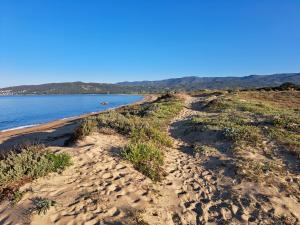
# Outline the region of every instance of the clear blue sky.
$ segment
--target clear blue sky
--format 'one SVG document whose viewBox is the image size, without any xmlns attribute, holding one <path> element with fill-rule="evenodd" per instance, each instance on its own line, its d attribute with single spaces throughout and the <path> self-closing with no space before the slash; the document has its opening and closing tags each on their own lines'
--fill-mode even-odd
<svg viewBox="0 0 300 225">
<path fill-rule="evenodd" d="M 35 0 L 0 0 L 0 86 L 68 81 L 115 82 L 129 80 L 152 80 L 193 75 L 200 76 L 236 76 L 252 74 L 266 74 L 284 72 L 300 72 L 300 0 L 216 0 L 196 1 L 138 0 L 134 1 L 126 0 L 94 0 Z"/>
</svg>

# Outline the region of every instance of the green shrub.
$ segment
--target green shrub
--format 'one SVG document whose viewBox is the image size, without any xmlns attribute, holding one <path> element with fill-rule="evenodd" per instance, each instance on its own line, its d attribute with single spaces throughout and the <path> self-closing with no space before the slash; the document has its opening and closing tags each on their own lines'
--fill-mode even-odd
<svg viewBox="0 0 300 225">
<path fill-rule="evenodd" d="M 123 150 L 121 154 L 124 158 L 124 159 L 128 160 L 133 164 L 136 169 L 153 180 L 158 182 L 161 178 L 161 171 L 162 173 L 161 167 L 163 164 L 163 155 L 162 153 L 154 144 L 150 143 L 134 143 L 126 146 Z"/>
<path fill-rule="evenodd" d="M 60 172 L 68 166 L 71 165 L 71 160 L 70 156 L 65 153 L 56 154 L 43 151 L 44 146 L 33 146 L 27 148 L 19 153 L 12 152 L 4 159 L 0 161 L 0 193 L 14 183 L 19 181 L 25 178 L 30 179 L 35 179 L 39 177 L 44 176 L 51 172 Z"/>
<path fill-rule="evenodd" d="M 145 126 L 135 129 L 132 131 L 130 137 L 131 141 L 136 143 L 139 142 L 144 142 L 151 141 L 156 144 L 158 145 L 170 147 L 172 146 L 172 141 L 171 139 L 166 132 L 162 131 L 155 127 L 151 126 L 146 123 Z"/>
<path fill-rule="evenodd" d="M 59 173 L 66 169 L 68 167 L 72 165 L 71 157 L 70 155 L 66 153 L 61 153 L 59 154 L 51 153 L 50 152 L 45 154 L 45 157 L 49 162 L 50 171 L 53 172 L 57 172 Z"/>
<path fill-rule="evenodd" d="M 227 110 L 232 109 L 234 106 L 232 101 L 227 99 L 221 98 L 217 98 L 207 103 L 205 107 L 205 110 L 211 112 L 223 112 Z"/>
<path fill-rule="evenodd" d="M 134 116 L 129 115 L 127 117 L 122 114 L 115 111 L 109 111 L 109 112 L 98 115 L 96 119 L 98 128 L 99 127 L 108 127 L 114 129 L 118 132 L 122 134 L 127 135 L 131 133 L 131 132 L 135 127 L 140 125 L 140 121 Z"/>
<path fill-rule="evenodd" d="M 271 120 L 273 125 L 279 127 L 292 131 L 300 132 L 300 116 L 292 115 L 275 115 Z"/>
<path fill-rule="evenodd" d="M 228 139 L 236 143 L 243 142 L 244 142 L 253 146 L 256 146 L 261 141 L 262 137 L 260 131 L 261 130 L 257 127 L 245 125 L 244 126 L 240 125 L 232 125 L 224 128 L 223 131 L 224 136 Z"/>
<path fill-rule="evenodd" d="M 76 131 L 76 137 L 77 139 L 81 139 L 86 136 L 87 136 L 93 132 L 97 128 L 97 124 L 95 120 L 94 120 L 92 116 L 91 118 L 84 119 L 80 126 Z"/>
</svg>

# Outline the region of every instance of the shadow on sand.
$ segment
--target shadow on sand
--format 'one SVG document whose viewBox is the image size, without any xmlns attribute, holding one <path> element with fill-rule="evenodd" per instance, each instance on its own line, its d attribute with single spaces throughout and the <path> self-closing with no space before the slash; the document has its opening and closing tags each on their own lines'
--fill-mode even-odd
<svg viewBox="0 0 300 225">
<path fill-rule="evenodd" d="M 34 131 L 22 134 L 17 134 L 13 136 L 5 138 L 4 136 L 3 141 L 0 141 L 0 153 L 6 155 L 4 154 L 10 150 L 17 150 L 19 146 L 21 146 L 25 144 L 36 143 L 43 144 L 46 146 L 64 146 L 65 141 L 70 138 L 79 123 L 79 121 L 73 121 L 65 124 L 61 126 L 43 130 L 45 131 Z"/>
</svg>

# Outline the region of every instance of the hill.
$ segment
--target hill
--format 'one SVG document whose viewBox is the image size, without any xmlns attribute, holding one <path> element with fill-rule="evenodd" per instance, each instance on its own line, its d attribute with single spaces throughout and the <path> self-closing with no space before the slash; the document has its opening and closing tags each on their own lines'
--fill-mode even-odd
<svg viewBox="0 0 300 225">
<path fill-rule="evenodd" d="M 284 74 L 262 75 L 253 75 L 241 77 L 197 77 L 195 76 L 179 78 L 168 79 L 159 81 L 149 81 L 127 82 L 122 82 L 117 84 L 132 87 L 139 87 L 159 89 L 178 89 L 182 90 L 209 89 L 225 89 L 248 88 L 256 88 L 263 87 L 278 86 L 284 83 L 289 82 L 297 84 L 300 84 L 300 73 L 286 73 Z"/>
<path fill-rule="evenodd" d="M 52 83 L 37 85 L 25 85 L 9 87 L 0 89 L 0 95 L 18 95 L 41 94 L 79 94 L 100 93 L 102 94 L 107 93 L 131 93 L 135 91 L 135 87 L 130 87 L 122 86 L 114 84 L 96 83 L 72 82 L 65 82 L 63 83 Z"/>
<path fill-rule="evenodd" d="M 144 93 L 174 91 L 187 91 L 203 89 L 234 89 L 257 88 L 277 86 L 288 82 L 296 84 L 300 84 L 300 73 L 283 73 L 285 74 L 262 75 L 253 75 L 241 77 L 198 77 L 194 76 L 161 80 L 157 81 L 147 81 L 125 82 L 115 83 L 117 84 L 97 83 L 72 82 L 60 83 L 52 83 L 37 85 L 26 85 L 10 87 L 0 89 L 0 95 L 10 95 L 43 94 L 77 94 L 81 93 L 85 94 L 92 93 Z"/>
</svg>

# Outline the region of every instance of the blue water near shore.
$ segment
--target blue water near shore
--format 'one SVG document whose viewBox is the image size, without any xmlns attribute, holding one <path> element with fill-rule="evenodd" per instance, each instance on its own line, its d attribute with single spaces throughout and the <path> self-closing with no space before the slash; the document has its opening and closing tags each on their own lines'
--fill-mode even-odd
<svg viewBox="0 0 300 225">
<path fill-rule="evenodd" d="M 11 129 L 26 127 L 32 126 L 57 120 L 81 115 L 89 113 L 102 111 L 138 101 L 143 99 L 143 96 L 131 95 L 114 95 L 106 94 L 100 95 L 80 94 L 78 95 L 51 95 L 29 96 L 0 96 L 0 131 Z M 107 102 L 107 105 L 101 105 L 101 102 Z"/>
</svg>

